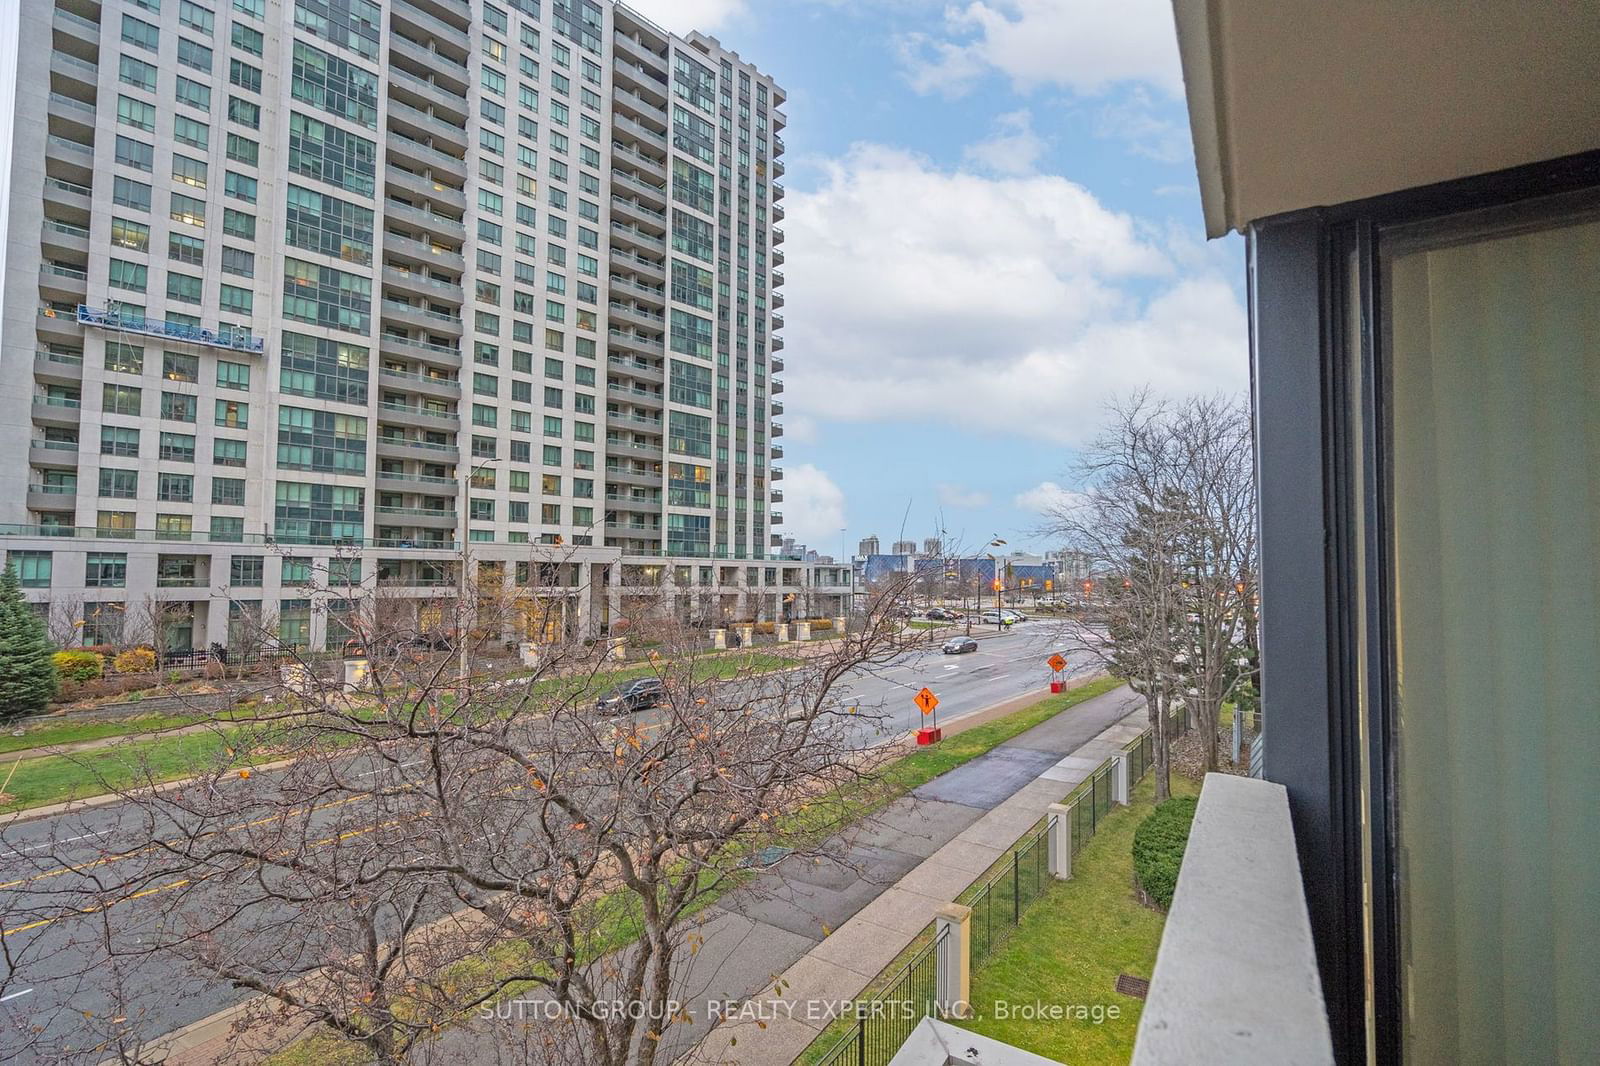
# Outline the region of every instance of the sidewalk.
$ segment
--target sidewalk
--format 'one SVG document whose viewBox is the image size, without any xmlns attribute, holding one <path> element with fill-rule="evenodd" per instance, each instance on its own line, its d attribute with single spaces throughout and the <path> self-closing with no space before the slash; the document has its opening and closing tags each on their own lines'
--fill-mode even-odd
<svg viewBox="0 0 1600 1066">
<path fill-rule="evenodd" d="M 786 1066 L 805 1051 L 832 1020 L 825 1007 L 855 997 L 926 928 L 939 908 L 953 900 L 988 869 L 1034 826 L 1050 804 L 1058 802 L 1146 727 L 1146 713 L 1141 699 L 1121 688 L 1079 706 L 917 790 L 922 810 L 893 812 L 890 822 L 922 816 L 923 838 L 935 818 L 944 824 L 931 835 L 937 846 L 891 885 L 880 889 L 844 923 L 755 990 L 752 1016 L 718 1025 L 682 1062 Z M 1063 741 L 1109 719 L 1108 723 L 1062 757 Z M 746 944 L 745 950 L 769 950 L 779 945 Z M 781 956 L 769 955 L 770 963 L 783 961 Z M 947 829 L 963 822 L 953 835 Z"/>
<path fill-rule="evenodd" d="M 783 1005 L 763 1013 L 764 1029 L 753 1021 L 707 1030 L 709 1003 L 836 1001 L 852 998 L 932 920 L 934 911 L 970 885 L 1045 813 L 1108 756 L 1143 730 L 1145 712 L 1142 700 L 1124 687 L 1083 702 L 927 784 L 881 811 L 865 829 L 838 839 L 842 862 L 793 857 L 707 909 L 695 933 L 704 940 L 673 981 L 692 1022 L 672 1026 L 662 1040 L 659 1062 L 768 1064 L 785 1066 L 817 1037 L 827 1020 L 804 1024 L 799 1006 L 790 1020 Z M 516 1033 L 471 1022 L 440 1035 L 432 1061 L 539 1062 L 536 1033 L 523 1034 L 528 1044 L 518 1047 Z M 781 997 L 768 995 L 780 974 L 785 985 Z"/>
</svg>

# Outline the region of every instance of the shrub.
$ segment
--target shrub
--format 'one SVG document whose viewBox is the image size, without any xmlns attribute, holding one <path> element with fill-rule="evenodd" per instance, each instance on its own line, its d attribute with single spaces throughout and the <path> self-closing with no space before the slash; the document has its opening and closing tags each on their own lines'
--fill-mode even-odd
<svg viewBox="0 0 1600 1066">
<path fill-rule="evenodd" d="M 114 660 L 114 668 L 118 674 L 137 674 L 153 672 L 156 668 L 157 660 L 154 650 L 147 648 L 134 648 L 119 653 Z"/>
<path fill-rule="evenodd" d="M 775 623 L 769 622 L 758 622 L 753 627 L 753 632 L 759 635 L 773 635 L 775 632 Z"/>
<path fill-rule="evenodd" d="M 1197 797 L 1173 797 L 1159 805 L 1140 825 L 1135 832 L 1132 847 L 1134 872 L 1139 885 L 1150 899 L 1164 911 L 1171 906 L 1197 803 Z"/>
<path fill-rule="evenodd" d="M 73 650 L 56 652 L 52 658 L 58 675 L 63 681 L 86 681 L 99 679 L 103 675 L 104 661 L 100 655 L 92 651 Z"/>
<path fill-rule="evenodd" d="M 831 630 L 833 627 L 833 620 L 826 618 L 810 620 L 809 625 L 813 633 Z"/>
</svg>

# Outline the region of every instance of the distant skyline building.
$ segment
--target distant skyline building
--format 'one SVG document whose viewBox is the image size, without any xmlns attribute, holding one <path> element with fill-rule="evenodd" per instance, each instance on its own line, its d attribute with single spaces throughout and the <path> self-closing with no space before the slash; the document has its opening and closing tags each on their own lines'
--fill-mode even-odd
<svg viewBox="0 0 1600 1066">
<path fill-rule="evenodd" d="M 669 586 L 726 616 L 772 617 L 790 592 L 842 602 L 848 573 L 778 564 L 782 394 L 783 88 L 711 36 L 670 34 L 622 5 L 591 0 L 43 0 L 21 4 L 15 89 L 0 349 L 1 547 L 38 601 L 75 613 L 86 643 L 119 643 L 127 603 L 159 600 L 163 651 L 227 644 L 231 618 L 274 617 L 283 644 L 317 649 L 332 643 L 355 586 L 423 598 L 450 580 L 464 540 L 476 567 L 516 587 L 553 575 L 571 633 L 602 631 L 644 569 L 669 567 Z"/>
</svg>

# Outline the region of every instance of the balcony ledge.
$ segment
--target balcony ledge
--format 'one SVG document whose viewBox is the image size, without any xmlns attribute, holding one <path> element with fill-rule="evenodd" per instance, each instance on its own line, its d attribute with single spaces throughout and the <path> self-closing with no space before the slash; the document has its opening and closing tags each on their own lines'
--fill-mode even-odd
<svg viewBox="0 0 1600 1066">
<path fill-rule="evenodd" d="M 1285 788 L 1270 782 L 1212 773 L 1205 780 L 1138 1031 L 1132 1066 L 1282 1066 L 1331 1066 L 1334 1059 Z M 1247 906 L 1253 926 L 1252 936 L 1239 937 L 1240 905 Z"/>
</svg>

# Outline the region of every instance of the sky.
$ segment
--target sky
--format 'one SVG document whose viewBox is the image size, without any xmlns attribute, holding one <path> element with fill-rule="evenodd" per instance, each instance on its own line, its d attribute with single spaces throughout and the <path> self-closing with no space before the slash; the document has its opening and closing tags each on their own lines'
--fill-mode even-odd
<svg viewBox="0 0 1600 1066">
<path fill-rule="evenodd" d="M 784 403 L 782 531 L 830 555 L 872 533 L 884 543 L 943 534 L 948 542 L 976 548 L 998 535 L 1017 548 L 1053 547 L 1039 531 L 1050 508 L 1079 487 L 1074 451 L 1097 432 L 1106 402 L 1144 386 L 1164 395 L 1243 393 L 1248 384 L 1243 249 L 1237 238 L 1206 243 L 1169 0 L 632 0 L 629 5 L 676 32 L 700 29 L 772 75 L 788 93 L 786 129 Z"/>
</svg>

